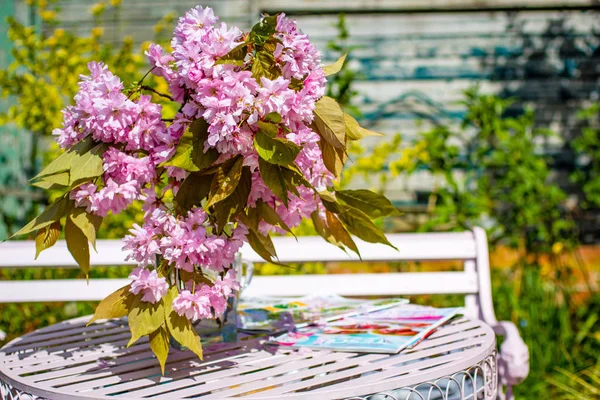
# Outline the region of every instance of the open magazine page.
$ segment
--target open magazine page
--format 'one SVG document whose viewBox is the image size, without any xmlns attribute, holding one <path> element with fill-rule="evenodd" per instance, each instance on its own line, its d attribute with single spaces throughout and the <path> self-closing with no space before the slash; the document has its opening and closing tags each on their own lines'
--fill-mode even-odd
<svg viewBox="0 0 600 400">
<path fill-rule="evenodd" d="M 370 300 L 349 299 L 335 294 L 325 294 L 291 298 L 258 297 L 250 298 L 242 298 L 238 306 L 238 310 L 242 328 L 256 330 L 271 330 L 279 328 L 284 324 L 291 323 L 297 328 L 313 323 L 330 321 L 334 319 L 380 310 L 408 303 L 407 299 L 398 298 Z"/>
<path fill-rule="evenodd" d="M 274 339 L 277 344 L 285 346 L 358 352 L 381 353 L 397 353 L 403 349 L 412 347 L 429 335 L 439 326 L 461 312 L 462 308 L 436 308 L 405 304 L 386 309 L 345 318 L 317 326 L 309 326 L 294 332 L 287 333 Z"/>
</svg>

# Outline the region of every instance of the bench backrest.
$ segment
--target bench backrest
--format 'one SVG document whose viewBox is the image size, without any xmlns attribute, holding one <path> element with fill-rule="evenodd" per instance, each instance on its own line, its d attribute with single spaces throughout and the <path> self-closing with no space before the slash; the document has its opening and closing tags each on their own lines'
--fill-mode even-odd
<svg viewBox="0 0 600 400">
<path fill-rule="evenodd" d="M 249 295 L 296 296 L 318 292 L 333 292 L 344 296 L 443 294 L 464 294 L 468 315 L 483 317 L 490 312 L 493 318 L 487 242 L 485 232 L 479 227 L 472 231 L 448 233 L 392 234 L 386 236 L 400 251 L 385 246 L 356 241 L 363 261 L 391 261 L 458 260 L 465 266 L 462 271 L 371 274 L 256 276 L 245 293 Z M 82 279 L 64 280 L 0 281 L 0 303 L 7 302 L 91 301 L 101 299 L 113 291 L 127 284 L 128 279 L 91 279 L 89 285 Z M 275 237 L 273 241 L 281 262 L 288 263 L 361 261 L 354 253 L 349 254 L 317 237 Z M 60 241 L 53 247 L 41 253 L 37 260 L 33 260 L 36 244 L 32 241 L 13 241 L 0 244 L 0 268 L 45 267 L 77 267 L 76 263 L 69 253 L 64 242 Z M 91 253 L 91 266 L 136 265 L 131 261 L 125 261 L 126 255 L 119 240 L 98 240 L 96 253 Z M 242 259 L 254 263 L 260 263 L 264 261 L 246 244 L 242 250 Z"/>
</svg>

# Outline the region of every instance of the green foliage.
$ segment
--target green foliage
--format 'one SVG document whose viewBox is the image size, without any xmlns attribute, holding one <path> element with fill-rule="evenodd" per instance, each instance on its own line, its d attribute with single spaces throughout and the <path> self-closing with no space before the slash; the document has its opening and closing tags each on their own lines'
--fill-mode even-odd
<svg viewBox="0 0 600 400">
<path fill-rule="evenodd" d="M 592 106 L 584 110 L 580 113 L 580 118 L 584 121 L 584 125 L 581 135 L 572 142 L 572 146 L 577 158 L 577 168 L 571 176 L 572 180 L 580 185 L 583 193 L 581 205 L 583 208 L 596 207 L 600 207 L 600 103 Z"/>
<path fill-rule="evenodd" d="M 389 166 L 395 174 L 406 173 L 410 174 L 419 169 L 428 169 L 438 181 L 432 195 L 435 201 L 432 213 L 422 229 L 451 229 L 462 230 L 486 222 L 491 243 L 501 242 L 515 248 L 522 248 L 526 254 L 548 254 L 558 242 L 565 248 L 572 248 L 575 244 L 573 237 L 574 226 L 565 213 L 563 205 L 566 196 L 562 189 L 550 181 L 550 171 L 547 160 L 539 152 L 536 144 L 550 133 L 534 127 L 534 117 L 531 111 L 516 117 L 506 117 L 506 110 L 512 101 L 492 95 L 482 95 L 475 88 L 465 92 L 467 115 L 461 127 L 438 126 L 422 134 L 418 142 Z"/>
</svg>

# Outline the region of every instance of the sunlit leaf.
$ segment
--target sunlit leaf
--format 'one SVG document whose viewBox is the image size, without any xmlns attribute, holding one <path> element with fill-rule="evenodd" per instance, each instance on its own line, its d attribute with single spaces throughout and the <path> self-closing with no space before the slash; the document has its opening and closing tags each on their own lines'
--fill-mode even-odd
<svg viewBox="0 0 600 400">
<path fill-rule="evenodd" d="M 141 337 L 150 334 L 160 328 L 165 321 L 165 315 L 164 298 L 153 304 L 153 303 L 142 301 L 142 295 L 141 293 L 135 297 L 128 315 L 128 322 L 132 336 L 127 346 L 129 347 Z"/>
<path fill-rule="evenodd" d="M 77 207 L 72 207 L 70 217 L 72 221 L 84 234 L 95 249 L 96 247 L 96 235 L 97 229 L 102 221 L 102 217 L 96 215 L 88 212 L 83 208 Z"/>
<path fill-rule="evenodd" d="M 314 124 L 318 132 L 325 141 L 335 148 L 345 148 L 346 132 L 346 127 L 344 119 L 344 114 L 338 103 L 333 99 L 327 96 L 323 96 L 316 104 L 314 114 L 315 117 Z"/>
<path fill-rule="evenodd" d="M 322 138 L 319 142 L 319 146 L 321 150 L 324 164 L 325 166 L 336 178 L 339 177 L 342 171 L 344 164 L 343 150 L 335 148 L 323 139 Z M 342 155 L 339 153 L 342 152 Z"/>
<path fill-rule="evenodd" d="M 335 74 L 341 70 L 346 59 L 347 55 L 347 53 L 343 55 L 337 60 L 337 61 L 332 64 L 324 66 L 323 69 L 326 76 L 332 75 Z"/>
<path fill-rule="evenodd" d="M 164 376 L 166 362 L 168 357 L 170 346 L 170 336 L 168 332 L 165 323 L 160 328 L 153 332 L 149 336 L 149 341 L 150 347 L 153 352 L 157 358 L 160 364 L 161 368 L 161 372 Z"/>
<path fill-rule="evenodd" d="M 277 212 L 266 203 L 260 200 L 256 204 L 256 209 L 258 213 L 263 220 L 271 225 L 280 227 L 286 231 L 293 234 L 293 233 L 289 226 L 285 223 Z"/>
<path fill-rule="evenodd" d="M 192 172 L 202 170 L 209 167 L 218 159 L 219 155 L 218 151 L 213 148 L 209 148 L 205 153 L 204 148 L 205 142 L 208 136 L 208 125 L 202 117 L 193 122 L 181 138 L 177 146 L 175 154 L 166 162 L 161 166 L 174 166 Z"/>
<path fill-rule="evenodd" d="M 61 230 L 61 226 L 60 221 L 55 221 L 55 222 L 44 228 L 38 230 L 35 240 L 36 246 L 36 252 L 35 259 L 37 259 L 39 255 L 42 251 L 51 247 L 56 243 L 60 235 Z"/>
<path fill-rule="evenodd" d="M 60 173 L 67 173 L 71 168 L 76 160 L 84 154 L 90 151 L 95 145 L 92 138 L 89 136 L 73 146 L 54 160 L 31 180 L 46 179 L 52 175 Z"/>
<path fill-rule="evenodd" d="M 268 162 L 259 157 L 258 161 L 260 174 L 262 179 L 267 187 L 287 206 L 288 202 L 288 190 L 282 170 L 282 167 Z"/>
<path fill-rule="evenodd" d="M 259 130 L 254 138 L 254 147 L 261 158 L 273 164 L 285 166 L 292 164 L 298 155 L 302 148 L 288 140 L 279 138 L 272 138 L 261 130 Z"/>
<path fill-rule="evenodd" d="M 264 77 L 273 80 L 277 78 L 281 73 L 278 67 L 276 66 L 274 58 L 272 53 L 265 51 L 259 51 L 255 54 L 251 69 L 252 75 L 256 80 L 257 82 L 261 83 L 261 78 Z"/>
<path fill-rule="evenodd" d="M 70 180 L 69 184 L 73 186 L 99 176 L 103 175 L 103 160 L 102 156 L 109 146 L 107 143 L 102 143 L 95 146 L 89 151 L 81 155 L 73 160 L 73 164 L 70 169 Z"/>
<path fill-rule="evenodd" d="M 358 122 L 351 116 L 344 113 L 344 119 L 346 126 L 346 134 L 350 140 L 359 140 L 365 137 L 370 136 L 384 136 L 383 134 L 369 130 L 360 126 Z"/>
<path fill-rule="evenodd" d="M 339 217 L 349 232 L 363 240 L 370 243 L 380 243 L 385 244 L 397 250 L 397 248 L 391 244 L 385 235 L 371 220 L 368 215 L 358 209 L 343 205 L 340 208 L 340 212 Z"/>
<path fill-rule="evenodd" d="M 187 318 L 178 315 L 172 308 L 172 302 L 178 294 L 178 289 L 174 286 L 170 288 L 168 293 L 164 300 L 165 304 L 164 310 L 165 312 L 166 324 L 169 332 L 177 342 L 189 349 L 201 359 L 203 358 L 203 353 L 200 338 Z"/>
<path fill-rule="evenodd" d="M 71 201 L 64 197 L 63 197 L 47 207 L 42 213 L 13 235 L 12 237 L 27 234 L 45 227 L 58 220 L 65 215 L 69 206 Z"/>
<path fill-rule="evenodd" d="M 228 223 L 233 221 L 237 215 L 243 211 L 247 204 L 248 197 L 250 194 L 252 182 L 252 174 L 249 167 L 245 166 L 242 170 L 240 178 L 234 191 L 226 198 L 214 206 L 218 230 L 221 231 L 226 225 Z"/>
<path fill-rule="evenodd" d="M 211 185 L 210 194 L 206 204 L 205 205 L 205 209 L 223 200 L 233 193 L 238 184 L 241 177 L 244 159 L 240 156 L 237 156 L 235 162 L 228 171 L 224 171 L 224 166 L 218 169 L 213 178 Z"/>
<path fill-rule="evenodd" d="M 67 217 L 65 228 L 65 237 L 68 249 L 71 254 L 87 278 L 89 273 L 90 263 L 90 254 L 88 240 L 83 231 L 74 223 L 70 217 Z"/>
<path fill-rule="evenodd" d="M 384 196 L 365 189 L 359 189 L 357 190 L 340 190 L 336 191 L 337 198 L 342 201 L 351 206 L 359 209 L 372 218 L 391 215 L 400 215 L 396 207 Z"/>
<path fill-rule="evenodd" d="M 279 113 L 275 112 L 268 113 L 270 114 L 265 115 L 264 120 L 265 122 L 269 122 L 274 124 L 278 124 L 282 121 L 282 117 Z"/>
<path fill-rule="evenodd" d="M 127 316 L 131 307 L 132 303 L 135 299 L 135 296 L 129 291 L 131 286 L 127 285 L 117 290 L 102 300 L 96 308 L 95 312 L 91 320 L 87 324 L 87 326 L 99 319 L 104 319 L 121 318 Z"/>
</svg>

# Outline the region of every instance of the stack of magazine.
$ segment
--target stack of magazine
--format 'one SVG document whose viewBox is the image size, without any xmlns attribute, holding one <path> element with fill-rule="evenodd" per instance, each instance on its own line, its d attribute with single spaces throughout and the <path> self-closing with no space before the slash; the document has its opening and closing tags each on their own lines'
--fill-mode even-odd
<svg viewBox="0 0 600 400">
<path fill-rule="evenodd" d="M 409 304 L 407 299 L 363 300 L 349 299 L 334 295 L 326 295 L 287 299 L 265 298 L 246 299 L 240 306 L 240 316 L 243 327 L 248 330 L 267 331 L 273 334 L 285 333 L 270 340 L 275 344 L 297 348 L 324 349 L 342 351 L 394 354 L 418 344 L 443 324 L 462 312 L 462 308 L 439 308 Z"/>
</svg>

